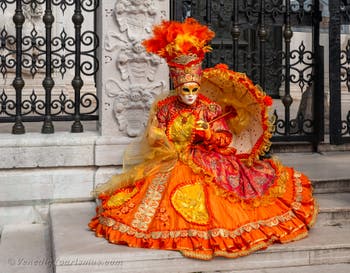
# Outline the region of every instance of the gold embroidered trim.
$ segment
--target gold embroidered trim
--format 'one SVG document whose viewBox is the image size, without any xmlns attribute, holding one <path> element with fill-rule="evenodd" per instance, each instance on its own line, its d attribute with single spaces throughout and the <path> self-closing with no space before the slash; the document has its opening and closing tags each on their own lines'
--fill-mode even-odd
<svg viewBox="0 0 350 273">
<path fill-rule="evenodd" d="M 266 247 L 270 245 L 276 239 L 272 239 L 267 242 L 262 242 L 258 244 L 254 245 L 254 246 L 247 250 L 242 250 L 234 252 L 220 251 L 214 251 L 213 254 L 209 254 L 201 253 L 200 251 L 192 250 L 180 250 L 181 253 L 185 256 L 190 258 L 194 258 L 204 260 L 209 260 L 213 258 L 215 256 L 221 256 L 231 258 L 235 258 L 237 257 L 249 255 L 249 254 L 258 250 Z M 209 251 L 212 249 L 208 249 Z"/>
<path fill-rule="evenodd" d="M 267 242 L 262 242 L 255 245 L 249 249 L 247 250 L 243 250 L 235 252 L 220 251 L 216 251 L 214 252 L 214 256 L 221 256 L 225 257 L 232 258 L 249 255 L 251 253 L 266 247 L 270 245 L 276 239 L 271 239 Z"/>
<path fill-rule="evenodd" d="M 180 250 L 181 254 L 186 257 L 191 258 L 193 258 L 203 260 L 209 260 L 213 258 L 213 255 L 209 254 L 199 253 L 195 251 L 187 250 Z"/>
<path fill-rule="evenodd" d="M 161 200 L 163 191 L 164 191 L 166 182 L 167 182 L 170 172 L 160 173 L 155 176 L 155 178 L 151 182 L 143 199 L 134 216 L 134 218 L 131 223 L 131 226 L 140 230 L 146 231 L 153 218 Z"/>
<path fill-rule="evenodd" d="M 174 62 L 180 64 L 185 65 L 189 63 L 198 59 L 198 56 L 195 54 L 189 54 L 187 55 L 180 55 L 173 59 L 172 62 Z"/>
<path fill-rule="evenodd" d="M 314 208 L 310 223 L 308 224 L 308 228 L 310 228 L 315 224 L 319 211 L 319 207 L 318 203 L 316 199 L 313 199 L 314 203 Z"/>
<path fill-rule="evenodd" d="M 297 172 L 294 172 L 295 184 L 295 197 L 294 201 L 291 205 L 294 210 L 298 210 L 301 208 L 302 194 L 303 190 L 301 180 L 300 181 L 301 174 Z"/>
<path fill-rule="evenodd" d="M 164 207 L 160 207 L 157 212 L 155 218 L 164 223 L 162 224 L 165 226 L 169 226 L 169 222 L 170 216 L 167 212 L 167 211 Z"/>
<path fill-rule="evenodd" d="M 285 244 L 286 243 L 287 243 L 300 240 L 308 236 L 308 232 L 306 231 L 302 233 L 297 236 L 287 240 L 283 240 L 282 238 L 281 243 Z"/>
<path fill-rule="evenodd" d="M 111 219 L 114 223 L 112 229 L 120 232 L 130 234 L 128 235 L 133 235 L 137 238 L 150 239 L 168 238 L 189 237 L 197 237 L 208 240 L 209 238 L 216 237 L 227 237 L 234 238 L 241 235 L 246 232 L 251 232 L 252 230 L 256 230 L 263 226 L 272 227 L 276 226 L 280 223 L 288 221 L 295 217 L 294 213 L 291 210 L 281 215 L 276 216 L 266 220 L 261 220 L 253 223 L 249 223 L 238 228 L 232 231 L 226 229 L 218 228 L 206 231 L 197 230 L 193 229 L 186 230 L 166 231 L 157 231 L 146 233 L 138 231 L 139 227 L 134 228 L 119 222 L 117 222 Z M 110 218 L 102 217 L 102 215 L 99 219 L 100 224 L 109 223 L 113 222 L 108 222 Z"/>
<path fill-rule="evenodd" d="M 116 224 L 118 223 L 114 220 L 115 219 L 100 216 L 99 219 L 99 223 L 106 226 L 111 227 L 115 225 Z"/>
<path fill-rule="evenodd" d="M 272 237 L 266 242 L 262 242 L 255 245 L 247 250 L 242 250 L 234 252 L 220 251 L 214 251 L 213 254 L 209 254 L 201 253 L 197 251 L 189 250 L 180 250 L 181 253 L 185 256 L 190 258 L 194 258 L 204 260 L 209 260 L 213 258 L 215 256 L 220 256 L 230 258 L 234 258 L 248 255 L 258 250 L 266 248 L 279 238 L 276 237 Z M 300 240 L 308 236 L 308 232 L 305 232 L 289 240 L 281 240 L 281 243 L 288 243 L 288 242 Z"/>
</svg>

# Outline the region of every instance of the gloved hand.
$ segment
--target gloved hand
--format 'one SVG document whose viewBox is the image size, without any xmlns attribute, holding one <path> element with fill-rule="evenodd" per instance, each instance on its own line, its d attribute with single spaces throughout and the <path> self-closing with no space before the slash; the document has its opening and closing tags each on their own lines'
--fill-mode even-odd
<svg viewBox="0 0 350 273">
<path fill-rule="evenodd" d="M 198 120 L 196 123 L 196 127 L 195 128 L 196 132 L 195 132 L 197 136 L 198 136 L 204 139 L 204 140 L 208 140 L 210 139 L 212 135 L 212 131 L 211 130 L 208 122 L 202 120 Z"/>
</svg>

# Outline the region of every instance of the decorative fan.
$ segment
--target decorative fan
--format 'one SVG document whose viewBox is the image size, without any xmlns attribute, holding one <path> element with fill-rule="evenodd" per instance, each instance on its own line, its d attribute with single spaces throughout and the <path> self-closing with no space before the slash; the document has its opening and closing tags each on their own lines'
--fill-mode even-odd
<svg viewBox="0 0 350 273">
<path fill-rule="evenodd" d="M 259 159 L 259 155 L 264 155 L 268 150 L 271 144 L 270 142 L 272 127 L 268 117 L 268 106 L 272 105 L 272 101 L 271 97 L 267 96 L 260 87 L 256 85 L 244 74 L 232 71 L 228 69 L 227 65 L 223 64 L 219 64 L 212 68 L 208 68 L 203 71 L 203 76 L 201 84 L 201 93 L 221 105 L 224 113 L 218 118 L 223 118 L 227 120 L 228 125 L 234 136 L 231 144 L 237 151 L 237 156 L 244 161 L 247 165 L 251 165 L 255 159 Z"/>
</svg>

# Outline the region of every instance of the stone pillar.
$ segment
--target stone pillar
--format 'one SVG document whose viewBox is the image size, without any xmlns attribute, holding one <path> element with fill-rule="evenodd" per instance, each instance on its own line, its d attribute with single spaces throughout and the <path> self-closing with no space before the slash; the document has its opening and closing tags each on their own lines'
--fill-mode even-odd
<svg viewBox="0 0 350 273">
<path fill-rule="evenodd" d="M 123 151 L 127 144 L 137 137 L 142 135 L 146 125 L 150 108 L 156 96 L 168 90 L 168 69 L 166 63 L 157 56 L 146 53 L 140 42 L 151 35 L 152 26 L 164 19 L 168 19 L 169 9 L 169 1 L 161 0 L 105 0 L 100 2 L 100 6 L 97 17 L 98 23 L 97 29 L 100 40 L 100 45 L 98 55 L 100 62 L 100 69 L 97 76 L 97 85 L 100 103 L 99 122 L 100 136 L 96 143 L 95 158 L 97 166 L 121 165 Z M 103 178 L 99 179 L 97 174 L 97 183 L 102 182 Z"/>
</svg>

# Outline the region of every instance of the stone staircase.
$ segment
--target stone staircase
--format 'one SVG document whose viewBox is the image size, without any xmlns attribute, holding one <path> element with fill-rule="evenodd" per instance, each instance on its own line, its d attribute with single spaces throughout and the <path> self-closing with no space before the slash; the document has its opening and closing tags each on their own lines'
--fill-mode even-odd
<svg viewBox="0 0 350 273">
<path fill-rule="evenodd" d="M 88 231 L 87 224 L 94 214 L 95 202 L 55 203 L 50 205 L 49 220 L 47 225 L 17 226 L 2 232 L 0 247 L 0 273 L 27 272 L 58 273 L 79 272 L 109 273 L 116 272 L 120 273 L 157 272 L 176 273 L 194 272 L 211 273 L 217 272 L 228 273 L 301 273 L 350 273 L 350 152 L 335 152 L 337 153 L 313 154 L 306 153 L 290 154 L 282 154 L 278 156 L 284 164 L 292 166 L 308 175 L 313 182 L 316 197 L 320 206 L 320 213 L 315 226 L 310 232 L 309 236 L 303 240 L 283 245 L 276 244 L 263 251 L 259 251 L 248 256 L 235 259 L 216 258 L 211 261 L 202 261 L 184 258 L 179 252 L 132 248 L 110 244 L 106 240 L 94 237 L 94 232 Z M 25 266 L 24 261 L 30 264 Z M 33 265 L 36 260 L 38 265 Z"/>
</svg>

